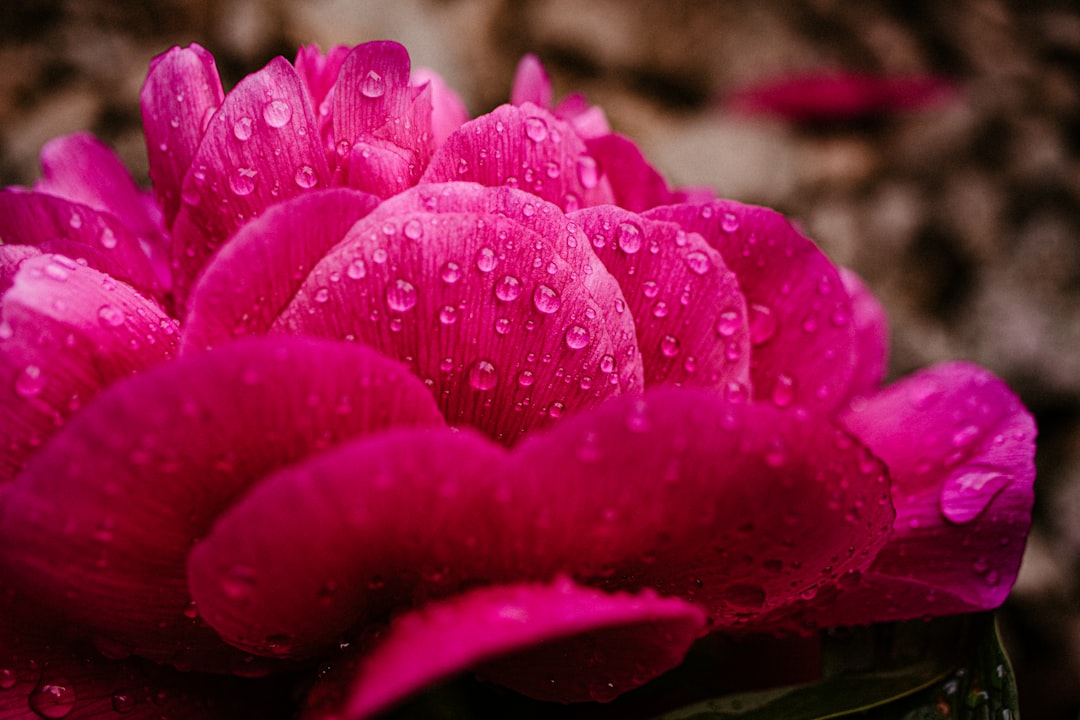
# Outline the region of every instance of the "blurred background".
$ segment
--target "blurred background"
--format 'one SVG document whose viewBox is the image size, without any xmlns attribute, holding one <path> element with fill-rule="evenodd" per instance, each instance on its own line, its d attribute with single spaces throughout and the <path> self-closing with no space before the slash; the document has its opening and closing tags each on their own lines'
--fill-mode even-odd
<svg viewBox="0 0 1080 720">
<path fill-rule="evenodd" d="M 795 218 L 835 261 L 857 270 L 884 302 L 892 317 L 892 376 L 945 359 L 972 359 L 1006 378 L 1035 413 L 1040 428 L 1036 519 L 1018 585 L 1001 615 L 1020 683 L 1024 719 L 1080 718 L 1080 7 L 1072 0 L 892 0 L 726 0 L 366 0 L 158 0 L 7 0 L 0 8 L 0 185 L 33 183 L 41 144 L 57 135 L 88 128 L 113 145 L 142 183 L 147 180 L 137 96 L 151 57 L 176 44 L 200 43 L 214 53 L 227 88 L 277 54 L 292 58 L 299 43 L 333 44 L 392 38 L 406 44 L 416 65 L 432 66 L 461 93 L 474 115 L 507 100 L 516 62 L 525 51 L 538 54 L 554 78 L 557 97 L 577 89 L 604 107 L 614 128 L 639 140 L 646 153 L 675 185 L 710 185 L 725 197 L 774 207 Z M 746 85 L 795 75 L 838 71 L 894 76 L 929 73 L 953 81 L 959 91 L 951 100 L 925 108 L 804 122 L 733 113 L 726 99 Z"/>
</svg>

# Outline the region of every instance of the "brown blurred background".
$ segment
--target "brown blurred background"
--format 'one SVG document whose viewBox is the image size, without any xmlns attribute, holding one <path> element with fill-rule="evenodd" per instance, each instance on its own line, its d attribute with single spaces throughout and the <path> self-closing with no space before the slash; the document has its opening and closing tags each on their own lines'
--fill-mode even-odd
<svg viewBox="0 0 1080 720">
<path fill-rule="evenodd" d="M 1001 616 L 1021 681 L 1022 712 L 1027 720 L 1080 717 L 1080 6 L 1063 0 L 893 0 L 785 2 L 781 0 L 591 0 L 172 0 L 7 0 L 0 9 L 0 185 L 33 183 L 40 146 L 54 135 L 89 128 L 114 146 L 142 182 L 147 174 L 137 95 L 150 58 L 173 45 L 198 42 L 214 52 L 227 87 L 277 54 L 293 57 L 298 43 L 351 44 L 384 37 L 406 44 L 416 64 L 434 67 L 460 91 L 475 114 L 506 100 L 517 59 L 526 51 L 539 53 L 555 79 L 557 96 L 578 88 L 605 107 L 615 128 L 634 137 L 674 183 L 713 186 L 729 198 L 772 206 L 798 219 L 834 260 L 858 270 L 886 304 L 893 322 L 893 376 L 948 358 L 973 359 L 1007 378 L 1037 416 L 1040 429 L 1037 517 L 1018 585 Z M 937 108 L 808 126 L 738 116 L 723 109 L 725 95 L 747 83 L 797 73 L 841 69 L 882 74 L 932 73 L 953 79 L 962 90 L 957 100 Z"/>
</svg>

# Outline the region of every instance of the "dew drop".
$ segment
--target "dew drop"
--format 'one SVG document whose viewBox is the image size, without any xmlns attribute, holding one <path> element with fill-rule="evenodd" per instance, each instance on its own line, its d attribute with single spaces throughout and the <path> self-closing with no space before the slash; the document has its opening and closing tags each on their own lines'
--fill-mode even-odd
<svg viewBox="0 0 1080 720">
<path fill-rule="evenodd" d="M 767 342 L 774 336 L 777 329 L 777 321 L 770 308 L 760 304 L 750 304 L 750 333 L 752 345 L 758 346 Z"/>
<path fill-rule="evenodd" d="M 497 384 L 498 380 L 498 376 L 496 368 L 490 361 L 481 359 L 475 362 L 470 368 L 468 375 L 470 385 L 477 390 L 485 391 L 493 389 Z"/>
<path fill-rule="evenodd" d="M 280 128 L 286 125 L 290 120 L 292 116 L 292 110 L 289 104 L 282 100 L 274 100 L 264 105 L 262 113 L 264 121 L 271 127 Z"/>
<path fill-rule="evenodd" d="M 548 410 L 548 416 L 554 419 L 559 419 L 562 415 L 565 409 L 564 403 L 556 401 L 557 402 L 552 403 Z"/>
<path fill-rule="evenodd" d="M 716 333 L 722 337 L 728 338 L 733 336 L 738 332 L 742 325 L 738 312 L 732 309 L 728 309 L 720 313 L 717 320 L 716 327 Z"/>
<path fill-rule="evenodd" d="M 364 261 L 357 257 L 350 262 L 346 269 L 346 275 L 353 280 L 358 280 L 363 279 L 366 275 L 366 266 Z"/>
<path fill-rule="evenodd" d="M 44 389 L 45 379 L 39 366 L 33 365 L 28 365 L 23 370 L 16 378 L 14 384 L 14 390 L 17 395 L 23 398 L 31 398 L 38 395 Z"/>
<path fill-rule="evenodd" d="M 111 700 L 112 709 L 116 712 L 122 714 L 127 713 L 134 709 L 137 701 L 133 695 L 123 692 L 117 692 L 112 695 Z"/>
<path fill-rule="evenodd" d="M 500 301 L 507 302 L 511 302 L 517 299 L 523 290 L 519 279 L 510 275 L 506 275 L 495 285 L 495 295 Z"/>
<path fill-rule="evenodd" d="M 623 222 L 618 225 L 616 232 L 616 241 L 619 248 L 627 254 L 634 254 L 640 251 L 643 243 L 643 231 L 637 224 L 629 222 Z"/>
<path fill-rule="evenodd" d="M 312 167 L 308 165 L 303 165 L 297 169 L 294 178 L 295 183 L 300 187 L 304 189 L 309 189 L 315 186 L 318 181 L 317 175 Z"/>
<path fill-rule="evenodd" d="M 567 347 L 573 350 L 579 350 L 587 346 L 591 340 L 589 332 L 584 327 L 577 325 L 571 325 L 566 331 L 564 337 Z"/>
<path fill-rule="evenodd" d="M 642 291 L 645 297 L 651 299 L 656 297 L 659 293 L 659 287 L 658 283 L 652 280 L 648 280 L 642 283 Z"/>
<path fill-rule="evenodd" d="M 977 518 L 989 505 L 996 496 L 1012 483 L 1012 475 L 992 467 L 980 466 L 960 467 L 944 481 L 940 496 L 940 507 L 943 515 L 950 521 L 957 524 L 965 524 Z"/>
<path fill-rule="evenodd" d="M 417 302 L 417 292 L 415 287 L 409 282 L 399 278 L 386 292 L 386 302 L 388 307 L 392 310 L 398 312 L 405 312 L 414 308 Z"/>
<path fill-rule="evenodd" d="M 408 239 L 416 241 L 422 239 L 424 232 L 423 224 L 419 219 L 413 218 L 404 224 L 403 233 Z"/>
<path fill-rule="evenodd" d="M 484 247 L 477 251 L 475 258 L 476 268 L 483 273 L 491 272 L 497 264 L 497 258 L 494 250 L 488 247 Z"/>
<path fill-rule="evenodd" d="M 241 117 L 236 120 L 233 125 L 233 133 L 236 138 L 241 141 L 246 141 L 253 135 L 253 120 L 249 117 Z"/>
<path fill-rule="evenodd" d="M 385 264 L 388 259 L 388 253 L 386 249 L 381 247 L 375 249 L 372 253 L 372 261 L 379 265 Z"/>
<path fill-rule="evenodd" d="M 446 305 L 439 311 L 439 320 L 442 325 L 450 325 L 455 323 L 457 319 L 457 311 L 455 307 L 451 305 Z"/>
<path fill-rule="evenodd" d="M 541 313 L 550 315 L 558 311 L 561 306 L 561 299 L 558 293 L 547 285 L 539 285 L 534 292 L 533 300 L 536 308 Z"/>
<path fill-rule="evenodd" d="M 962 423 L 955 429 L 951 439 L 952 446 L 956 448 L 961 448 L 970 445 L 980 434 L 980 430 L 978 426 L 970 423 Z"/>
<path fill-rule="evenodd" d="M 548 135 L 548 126 L 544 119 L 537 117 L 530 117 L 525 120 L 525 132 L 528 138 L 538 143 L 547 139 Z"/>
<path fill-rule="evenodd" d="M 498 318 L 494 325 L 495 332 L 500 335 L 505 335 L 509 333 L 511 328 L 511 321 L 507 318 Z"/>
<path fill-rule="evenodd" d="M 76 700 L 75 688 L 70 682 L 57 678 L 49 682 L 41 682 L 30 693 L 28 703 L 31 710 L 42 718 L 53 719 L 63 718 L 69 715 L 74 707 Z"/>
<path fill-rule="evenodd" d="M 535 381 L 535 376 L 533 372 L 529 370 L 522 370 L 517 377 L 518 384 L 523 387 L 530 387 Z"/>
<path fill-rule="evenodd" d="M 773 404 L 779 408 L 784 408 L 789 406 L 795 398 L 795 381 L 793 377 L 785 373 L 781 373 L 777 375 L 770 398 Z"/>
<path fill-rule="evenodd" d="M 698 275 L 702 275 L 708 272 L 711 268 L 711 262 L 706 254 L 700 251 L 696 251 L 688 254 L 685 258 L 685 262 L 692 272 Z"/>
<path fill-rule="evenodd" d="M 677 356 L 680 351 L 680 341 L 675 337 L 670 335 L 666 335 L 661 338 L 659 347 L 661 353 L 664 357 L 671 358 Z"/>
<path fill-rule="evenodd" d="M 460 266 L 455 262 L 451 261 L 444 264 L 440 270 L 440 278 L 448 284 L 453 284 L 460 280 L 462 273 Z"/>
<path fill-rule="evenodd" d="M 725 232 L 732 233 L 738 230 L 740 223 L 738 216 L 732 212 L 724 212 L 721 217 L 721 229 Z"/>
<path fill-rule="evenodd" d="M 598 169 L 596 161 L 591 156 L 583 155 L 577 160 L 577 172 L 578 178 L 582 186 L 587 189 L 591 189 L 596 187 L 598 183 Z"/>
<path fill-rule="evenodd" d="M 104 327 L 111 328 L 115 328 L 121 326 L 125 321 L 125 315 L 122 310 L 112 305 L 107 304 L 100 307 L 98 311 L 98 316 L 100 324 Z"/>
<path fill-rule="evenodd" d="M 374 70 L 370 70 L 362 80 L 360 84 L 360 91 L 363 96 L 372 99 L 382 97 L 386 91 L 386 84 L 384 78 Z"/>
<path fill-rule="evenodd" d="M 601 357 L 599 368 L 602 373 L 607 374 L 614 372 L 616 365 L 614 357 L 612 355 L 608 354 Z"/>
<path fill-rule="evenodd" d="M 324 304 L 328 302 L 330 298 L 330 291 L 328 287 L 322 287 L 317 289 L 313 296 L 313 301 L 319 304 Z"/>
<path fill-rule="evenodd" d="M 241 167 L 229 176 L 229 187 L 234 194 L 238 196 L 244 196 L 248 195 L 254 190 L 257 171 L 251 168 L 247 168 Z"/>
<path fill-rule="evenodd" d="M 669 309 L 666 303 L 662 300 L 655 303 L 652 309 L 653 316 L 659 319 L 666 317 L 669 313 Z"/>
<path fill-rule="evenodd" d="M 13 670 L 6 668 L 0 668 L 0 689 L 10 689 L 16 684 L 17 680 L 16 674 Z"/>
</svg>

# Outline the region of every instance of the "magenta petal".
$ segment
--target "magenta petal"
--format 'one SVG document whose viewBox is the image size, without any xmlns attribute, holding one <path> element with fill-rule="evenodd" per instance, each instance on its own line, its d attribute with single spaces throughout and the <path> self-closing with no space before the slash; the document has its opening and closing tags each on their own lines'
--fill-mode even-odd
<svg viewBox="0 0 1080 720">
<path fill-rule="evenodd" d="M 679 600 L 659 597 L 648 591 L 636 596 L 624 594 L 609 595 L 560 580 L 551 585 L 520 585 L 485 588 L 422 608 L 399 618 L 355 668 L 347 666 L 325 682 L 349 683 L 338 703 L 319 704 L 320 696 L 330 695 L 317 685 L 304 718 L 337 717 L 350 720 L 366 719 L 420 690 L 460 672 L 474 668 L 487 678 L 538 699 L 566 702 L 609 700 L 678 665 L 705 622 L 700 610 Z"/>
<path fill-rule="evenodd" d="M 564 414 L 595 405 L 612 395 L 641 388 L 641 366 L 631 319 L 617 281 L 604 269 L 581 235 L 573 235 L 573 246 L 567 245 L 569 223 L 559 210 L 521 192 L 459 183 L 436 187 L 422 187 L 386 202 L 350 230 L 346 238 L 319 263 L 274 326 L 279 330 L 358 340 L 406 363 L 429 384 L 450 423 L 474 426 L 511 445 L 527 430 L 549 424 Z M 454 211 L 455 206 L 468 208 L 520 202 L 513 212 Z M 430 199 L 432 210 L 396 213 Z"/>
<path fill-rule="evenodd" d="M 578 224 L 607 268 L 619 282 L 635 324 L 644 365 L 646 388 L 657 383 L 689 384 L 725 388 L 734 383 L 744 393 L 749 391 L 750 340 L 746 304 L 734 275 L 727 268 L 720 254 L 698 234 L 685 232 L 676 224 L 645 219 L 615 206 L 599 206 L 572 213 L 568 219 Z"/>
<path fill-rule="evenodd" d="M 748 304 L 751 342 L 751 376 L 755 399 L 770 401 L 778 407 L 804 408 L 828 411 L 836 409 L 850 396 L 857 355 L 852 305 L 837 269 L 812 242 L 800 234 L 785 218 L 772 210 L 719 200 L 707 203 L 664 206 L 643 213 L 646 218 L 676 222 L 688 231 L 698 232 L 719 251 L 730 269 L 734 272 Z"/>
<path fill-rule="evenodd" d="M 277 316 L 289 302 L 319 259 L 344 237 L 350 227 L 378 204 L 378 198 L 345 188 L 336 188 L 303 195 L 270 208 L 263 215 L 242 227 L 219 251 L 203 269 L 190 295 L 181 346 L 184 352 L 211 347 L 224 341 L 246 335 L 266 333 Z"/>
<path fill-rule="evenodd" d="M 881 385 L 888 367 L 889 334 L 888 321 L 884 308 L 855 272 L 840 267 L 841 279 L 852 303 L 852 320 L 855 331 L 855 373 L 851 383 L 850 394 L 855 395 L 876 391 Z"/>
<path fill-rule="evenodd" d="M 523 105 L 527 102 L 545 109 L 551 109 L 553 93 L 551 81 L 537 56 L 530 53 L 523 56 L 517 67 L 511 93 L 511 104 L 517 106 Z"/>
<path fill-rule="evenodd" d="M 851 624 L 994 608 L 1004 600 L 1016 576 L 1030 523 L 1033 498 L 1035 425 L 1031 416 L 1002 382 L 977 366 L 957 363 L 938 366 L 898 382 L 869 397 L 856 400 L 843 422 L 888 464 L 893 480 L 893 496 L 897 514 L 892 537 L 864 578 L 866 582 L 837 599 L 837 607 L 822 609 L 831 621 Z"/>
<path fill-rule="evenodd" d="M 606 177 L 611 187 L 615 204 L 635 212 L 641 212 L 657 206 L 678 202 L 680 198 L 669 187 L 666 181 L 648 161 L 633 141 L 619 134 L 607 133 L 586 141 L 588 151 L 599 169 Z"/>
<path fill-rule="evenodd" d="M 39 248 L 29 245 L 20 245 L 2 244 L 0 248 L 0 297 L 11 286 L 21 264 L 25 259 L 43 254 Z"/>
<path fill-rule="evenodd" d="M 399 365 L 365 348 L 305 338 L 277 338 L 239 341 L 154 368 L 112 386 L 78 414 L 35 455 L 9 485 L 0 510 L 0 568 L 6 581 L 58 616 L 81 623 L 101 639 L 157 661 L 218 669 L 241 658 L 198 618 L 198 609 L 191 605 L 184 566 L 193 542 L 207 534 L 216 517 L 266 474 L 352 437 L 395 425 L 434 425 L 442 422 L 426 388 Z M 245 592 L 245 577 L 239 573 L 230 580 L 236 593 Z"/>
<path fill-rule="evenodd" d="M 176 350 L 176 324 L 156 304 L 108 276 L 59 255 L 40 254 L 23 260 L 12 284 L 3 297 L 0 320 L 0 388 L 5 393 L 4 412 L 0 414 L 0 483 L 11 479 L 49 436 L 101 389 L 124 377 L 170 358 Z"/>
<path fill-rule="evenodd" d="M 389 141 L 370 136 L 356 139 L 343 165 L 338 166 L 341 171 L 340 179 L 335 176 L 335 184 L 344 184 L 351 188 L 383 198 L 388 198 L 414 185 L 419 171 L 427 158 L 422 163 L 416 153 Z"/>
<path fill-rule="evenodd" d="M 180 206 L 183 179 L 198 148 L 210 117 L 222 103 L 224 94 L 213 56 L 196 43 L 186 48 L 175 47 L 154 59 L 141 92 L 140 98 L 150 171 L 155 194 L 163 209 L 166 227 L 171 227 Z"/>
<path fill-rule="evenodd" d="M 410 82 L 414 86 L 421 87 L 427 84 L 431 89 L 431 99 L 432 107 L 431 128 L 433 148 L 437 148 L 443 144 L 447 138 L 469 119 L 467 108 L 460 97 L 444 80 L 441 76 L 432 69 L 422 67 L 413 69 Z"/>
<path fill-rule="evenodd" d="M 312 100 L 312 107 L 317 108 L 320 116 L 324 115 L 322 106 L 338 78 L 342 63 L 352 50 L 349 46 L 341 45 L 333 46 L 324 56 L 316 45 L 307 45 L 299 47 L 294 65 L 305 85 Z M 329 114 L 328 107 L 325 114 Z"/>
<path fill-rule="evenodd" d="M 568 124 L 539 107 L 527 103 L 521 107 L 504 105 L 483 116 L 463 125 L 435 153 L 420 183 L 435 183 L 455 180 L 476 182 L 488 186 L 506 185 L 528 191 L 569 211 L 613 201 L 610 189 L 598 173 L 595 162 L 586 150 L 585 144 Z"/>
<path fill-rule="evenodd" d="M 160 298 L 161 290 L 152 268 L 135 235 L 115 217 L 80 203 L 39 192 L 6 189 L 0 191 L 0 225 L 3 229 L 3 242 L 7 244 L 36 246 L 43 251 L 59 253 L 129 283 L 150 297 Z"/>
<path fill-rule="evenodd" d="M 174 225 L 173 259 L 177 270 L 176 285 L 178 300 L 184 300 L 190 285 L 206 260 L 230 235 L 269 206 L 316 188 L 328 187 L 330 175 L 306 90 L 292 65 L 280 57 L 271 61 L 266 67 L 242 80 L 230 93 L 212 119 L 183 181 L 182 205 Z"/>
</svg>

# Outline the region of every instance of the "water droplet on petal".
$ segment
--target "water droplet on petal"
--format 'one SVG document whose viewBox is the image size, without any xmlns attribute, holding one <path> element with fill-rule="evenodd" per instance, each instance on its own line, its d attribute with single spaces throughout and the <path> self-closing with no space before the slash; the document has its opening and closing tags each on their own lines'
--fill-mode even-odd
<svg viewBox="0 0 1080 720">
<path fill-rule="evenodd" d="M 386 84 L 384 78 L 374 70 L 369 70 L 360 83 L 360 91 L 363 96 L 372 99 L 382 97 L 386 91 Z"/>
<path fill-rule="evenodd" d="M 403 230 L 403 233 L 408 239 L 416 241 L 421 239 L 423 236 L 424 230 L 422 222 L 418 219 L 414 218 L 405 223 Z"/>
<path fill-rule="evenodd" d="M 517 380 L 522 387 L 530 387 L 535 381 L 535 377 L 533 372 L 529 370 L 524 370 L 519 373 Z"/>
<path fill-rule="evenodd" d="M 564 403 L 556 401 L 548 408 L 548 415 L 553 419 L 559 419 L 562 415 L 565 409 Z"/>
<path fill-rule="evenodd" d="M 233 133 L 236 138 L 241 141 L 246 141 L 253 135 L 253 120 L 249 117 L 241 117 L 236 120 L 233 125 Z"/>
<path fill-rule="evenodd" d="M 417 302 L 417 292 L 415 287 L 409 282 L 402 279 L 397 279 L 394 284 L 387 289 L 386 294 L 386 299 L 387 305 L 391 310 L 399 312 L 405 312 L 414 308 Z"/>
<path fill-rule="evenodd" d="M 457 319 L 457 309 L 451 305 L 446 305 L 439 311 L 439 319 L 441 324 L 446 325 L 450 325 L 455 323 Z"/>
<path fill-rule="evenodd" d="M 664 357 L 671 358 L 679 354 L 680 348 L 680 342 L 676 337 L 669 335 L 665 335 L 660 341 L 659 349 L 661 353 Z"/>
<path fill-rule="evenodd" d="M 543 142 L 548 136 L 548 126 L 544 119 L 537 117 L 530 117 L 525 120 L 525 130 L 527 137 L 535 142 Z"/>
<path fill-rule="evenodd" d="M 545 285 L 539 285 L 534 293 L 533 299 L 534 304 L 538 311 L 544 314 L 552 314 L 558 311 L 561 306 L 561 299 L 558 293 L 551 288 Z"/>
<path fill-rule="evenodd" d="M 508 275 L 502 278 L 495 286 L 495 294 L 498 299 L 504 302 L 511 302 L 517 299 L 521 294 L 522 288 L 520 280 L 514 276 Z"/>
<path fill-rule="evenodd" d="M 468 376 L 470 385 L 477 390 L 485 391 L 494 388 L 497 384 L 498 380 L 498 376 L 496 368 L 490 361 L 481 359 L 475 362 L 470 368 Z"/>
<path fill-rule="evenodd" d="M 104 227 L 99 237 L 99 243 L 106 249 L 113 249 L 117 246 L 118 242 L 116 235 L 109 227 Z"/>
<path fill-rule="evenodd" d="M 738 216 L 732 212 L 724 212 L 721 218 L 721 229 L 725 232 L 732 233 L 738 230 L 740 223 Z"/>
<path fill-rule="evenodd" d="M 703 275 L 711 269 L 711 262 L 706 254 L 700 251 L 695 251 L 687 254 L 685 261 L 691 271 L 698 275 Z"/>
<path fill-rule="evenodd" d="M 785 373 L 778 374 L 774 383 L 771 395 L 771 400 L 774 405 L 779 408 L 784 408 L 789 406 L 795 398 L 795 381 L 793 377 Z"/>
<path fill-rule="evenodd" d="M 603 356 L 600 361 L 599 366 L 601 372 L 607 374 L 614 372 L 616 365 L 614 357 L 609 354 Z"/>
<path fill-rule="evenodd" d="M 497 258 L 494 250 L 488 247 L 483 247 L 476 253 L 475 261 L 477 269 L 484 273 L 491 272 L 497 264 Z"/>
<path fill-rule="evenodd" d="M 134 709 L 137 702 L 135 696 L 129 693 L 123 692 L 117 692 L 112 695 L 111 702 L 112 709 L 116 712 L 122 714 L 127 713 Z"/>
<path fill-rule="evenodd" d="M 496 320 L 494 327 L 496 333 L 500 335 L 505 335 L 509 333 L 511 328 L 511 321 L 507 318 L 500 318 Z"/>
<path fill-rule="evenodd" d="M 585 328 L 578 325 L 572 325 L 565 331 L 565 341 L 567 346 L 572 350 L 579 350 L 585 347 L 589 344 L 591 338 L 589 332 Z"/>
<path fill-rule="evenodd" d="M 777 321 L 770 308 L 760 304 L 751 304 L 749 321 L 751 341 L 753 345 L 758 346 L 764 344 L 774 336 L 777 329 Z"/>
<path fill-rule="evenodd" d="M 451 261 L 444 264 L 440 270 L 440 276 L 442 280 L 448 284 L 453 284 L 460 280 L 462 274 L 460 266 L 455 262 Z"/>
<path fill-rule="evenodd" d="M 262 114 L 265 122 L 270 126 L 276 128 L 280 128 L 286 125 L 290 120 L 292 116 L 292 110 L 289 104 L 283 100 L 274 100 L 264 105 Z"/>
<path fill-rule="evenodd" d="M 257 171 L 251 168 L 247 168 L 241 167 L 229 176 L 229 187 L 234 194 L 238 196 L 244 196 L 248 195 L 254 190 Z"/>
<path fill-rule="evenodd" d="M 593 189 L 598 183 L 598 169 L 596 161 L 591 156 L 583 155 L 577 160 L 577 170 L 578 178 L 582 186 L 587 189 Z"/>
<path fill-rule="evenodd" d="M 976 518 L 986 509 L 993 499 L 1013 481 L 1012 475 L 992 467 L 978 466 L 964 466 L 956 470 L 943 483 L 940 498 L 940 507 L 943 515 L 951 522 L 961 524 L 970 522 Z"/>
<path fill-rule="evenodd" d="M 300 187 L 304 189 L 309 189 L 315 186 L 318 181 L 317 175 L 312 167 L 308 165 L 304 165 L 297 169 L 294 178 L 295 183 Z"/>
<path fill-rule="evenodd" d="M 346 269 L 346 275 L 353 280 L 360 280 L 366 276 L 366 267 L 365 263 L 362 259 L 356 258 L 350 262 Z"/>
<path fill-rule="evenodd" d="M 716 333 L 722 337 L 731 337 L 736 334 L 741 327 L 741 320 L 739 314 L 734 310 L 730 309 L 721 312 L 717 319 L 716 328 Z"/>
<path fill-rule="evenodd" d="M 17 680 L 16 674 L 13 670 L 6 668 L 0 668 L 0 689 L 10 689 L 16 684 Z"/>
<path fill-rule="evenodd" d="M 14 382 L 14 390 L 17 395 L 24 398 L 30 398 L 39 394 L 44 387 L 45 379 L 40 367 L 33 365 L 28 365 L 23 370 L 16 378 Z"/>
<path fill-rule="evenodd" d="M 74 707 L 76 700 L 75 687 L 69 682 L 59 678 L 55 678 L 48 682 L 40 682 L 31 692 L 28 699 L 29 708 L 40 717 L 52 720 L 68 716 Z"/>
<path fill-rule="evenodd" d="M 618 225 L 616 232 L 616 239 L 618 247 L 623 250 L 626 254 L 634 254 L 640 251 L 643 243 L 643 231 L 637 224 L 629 222 L 623 222 Z"/>
<path fill-rule="evenodd" d="M 100 324 L 105 327 L 112 328 L 121 326 L 125 321 L 125 315 L 122 310 L 112 305 L 107 304 L 100 307 L 98 311 L 98 316 Z"/>
</svg>

